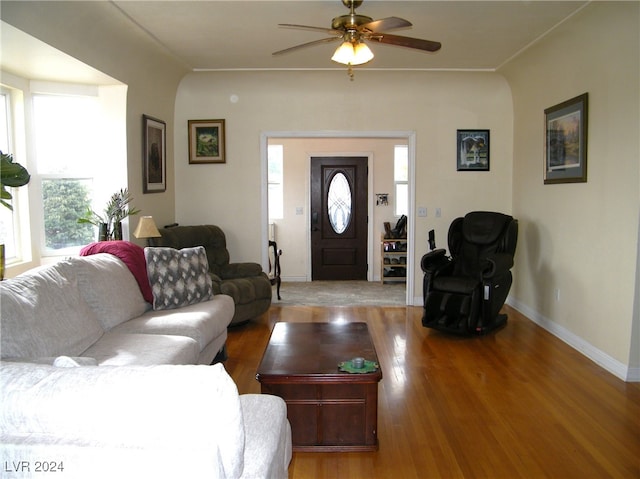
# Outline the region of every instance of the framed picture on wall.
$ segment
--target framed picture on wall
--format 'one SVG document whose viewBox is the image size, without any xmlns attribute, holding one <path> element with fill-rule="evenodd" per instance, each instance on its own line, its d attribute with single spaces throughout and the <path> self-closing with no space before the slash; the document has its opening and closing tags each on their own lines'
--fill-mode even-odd
<svg viewBox="0 0 640 479">
<path fill-rule="evenodd" d="M 149 193 L 164 192 L 166 189 L 166 122 L 156 119 L 143 114 L 143 193 Z"/>
<path fill-rule="evenodd" d="M 587 182 L 587 140 L 588 118 L 588 92 L 581 95 L 544 110 L 545 120 L 544 173 L 544 184 Z"/>
<path fill-rule="evenodd" d="M 457 130 L 457 171 L 489 171 L 490 167 L 490 130 Z"/>
<path fill-rule="evenodd" d="M 219 119 L 217 120 L 188 120 L 189 164 L 226 163 L 225 152 L 225 119 Z"/>
</svg>

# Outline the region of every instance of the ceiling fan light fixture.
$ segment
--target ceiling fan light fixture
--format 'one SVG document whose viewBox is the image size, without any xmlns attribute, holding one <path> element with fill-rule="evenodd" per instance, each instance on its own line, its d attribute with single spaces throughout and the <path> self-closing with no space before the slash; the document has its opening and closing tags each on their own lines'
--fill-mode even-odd
<svg viewBox="0 0 640 479">
<path fill-rule="evenodd" d="M 336 62 L 346 65 L 360 65 L 369 62 L 374 56 L 373 54 L 366 44 L 361 42 L 353 43 L 349 41 L 345 41 L 337 48 L 331 59 Z"/>
</svg>

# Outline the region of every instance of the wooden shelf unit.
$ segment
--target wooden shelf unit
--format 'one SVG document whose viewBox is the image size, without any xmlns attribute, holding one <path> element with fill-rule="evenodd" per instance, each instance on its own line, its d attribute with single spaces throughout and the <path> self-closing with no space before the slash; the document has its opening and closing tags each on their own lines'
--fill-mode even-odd
<svg viewBox="0 0 640 479">
<path fill-rule="evenodd" d="M 401 282 L 406 283 L 407 269 L 407 255 L 408 243 L 407 238 L 400 238 L 396 239 L 386 238 L 382 235 L 380 244 L 381 250 L 381 258 L 380 275 L 382 283 L 391 282 Z"/>
</svg>

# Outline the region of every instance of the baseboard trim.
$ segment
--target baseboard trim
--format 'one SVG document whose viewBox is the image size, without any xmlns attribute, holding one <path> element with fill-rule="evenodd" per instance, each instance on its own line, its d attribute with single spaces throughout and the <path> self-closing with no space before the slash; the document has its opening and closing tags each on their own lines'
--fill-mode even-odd
<svg viewBox="0 0 640 479">
<path fill-rule="evenodd" d="M 507 301 L 507 304 L 520 312 L 529 319 L 561 340 L 606 370 L 620 379 L 627 382 L 640 382 L 640 368 L 630 368 L 601 350 L 597 348 L 579 336 L 515 299 L 510 296 Z"/>
</svg>

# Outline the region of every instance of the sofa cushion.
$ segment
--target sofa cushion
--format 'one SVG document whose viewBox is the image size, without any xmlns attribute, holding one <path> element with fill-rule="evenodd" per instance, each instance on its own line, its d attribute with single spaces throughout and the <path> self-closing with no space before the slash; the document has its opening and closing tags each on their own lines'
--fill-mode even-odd
<svg viewBox="0 0 640 479">
<path fill-rule="evenodd" d="M 173 309 L 207 300 L 213 296 L 212 285 L 206 253 L 202 246 L 178 249 L 162 247 L 147 247 L 144 251 L 147 264 L 147 269 L 153 295 L 153 310 Z"/>
<path fill-rule="evenodd" d="M 117 257 L 126 264 L 135 279 L 146 302 L 152 303 L 153 297 L 147 273 L 146 264 L 143 248 L 131 242 L 119 240 L 117 241 L 103 241 L 90 244 L 81 249 L 80 256 L 87 256 L 100 253 L 108 253 Z"/>
<path fill-rule="evenodd" d="M 174 310 L 149 311 L 141 316 L 126 322 L 114 328 L 111 332 L 128 333 L 161 334 L 186 336 L 197 341 L 199 345 L 199 352 L 203 350 L 212 340 L 225 333 L 234 313 L 233 299 L 225 295 L 218 295 L 207 301 Z"/>
<path fill-rule="evenodd" d="M 100 366 L 156 365 L 161 364 L 177 365 L 196 364 L 200 350 L 198 343 L 194 339 L 183 336 L 148 334 L 127 334 L 111 331 L 106 333 L 94 344 L 85 351 L 82 356 L 95 359 Z"/>
<path fill-rule="evenodd" d="M 114 255 L 102 253 L 89 256 L 69 259 L 76 267 L 80 291 L 82 296 L 94 312 L 103 329 L 107 331 L 119 324 L 141 315 L 147 310 L 148 305 L 145 301 L 134 278 L 126 264 Z"/>
<path fill-rule="evenodd" d="M 53 357 L 61 355 L 78 356 L 101 337 L 104 332 L 94 313 L 80 295 L 76 274 L 70 261 L 64 260 L 53 265 L 24 273 L 18 277 L 0 282 L 0 303 L 2 307 L 1 336 L 1 349 L 2 357 Z"/>
</svg>

